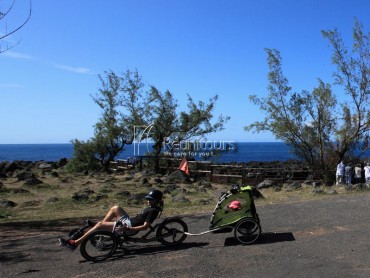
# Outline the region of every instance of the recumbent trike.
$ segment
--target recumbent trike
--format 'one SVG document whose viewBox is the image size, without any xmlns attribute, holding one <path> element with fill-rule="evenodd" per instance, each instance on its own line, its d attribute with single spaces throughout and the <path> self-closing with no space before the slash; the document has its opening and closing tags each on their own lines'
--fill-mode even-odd
<svg viewBox="0 0 370 278">
<path fill-rule="evenodd" d="M 234 232 L 234 237 L 242 244 L 251 244 L 257 240 L 261 234 L 261 228 L 259 218 L 254 203 L 252 189 L 250 186 L 240 187 L 235 185 L 227 192 L 222 194 L 214 210 L 211 218 L 210 229 L 204 232 L 196 234 L 189 233 L 187 225 L 183 220 L 177 217 L 173 217 L 167 218 L 151 227 L 147 232 L 144 231 L 142 236 L 137 235 L 138 232 L 132 233 L 129 231 L 121 235 L 116 235 L 116 224 L 113 231 L 96 231 L 87 236 L 80 245 L 80 250 L 81 254 L 86 260 L 93 261 L 101 261 L 106 259 L 113 255 L 117 249 L 125 243 L 133 242 L 142 243 L 146 243 L 158 241 L 165 245 L 172 246 L 178 245 L 184 241 L 188 235 L 191 236 L 202 235 L 207 233 Z M 92 226 L 88 221 L 85 227 L 73 229 L 69 234 L 69 239 L 78 239 L 83 235 L 85 230 Z"/>
</svg>

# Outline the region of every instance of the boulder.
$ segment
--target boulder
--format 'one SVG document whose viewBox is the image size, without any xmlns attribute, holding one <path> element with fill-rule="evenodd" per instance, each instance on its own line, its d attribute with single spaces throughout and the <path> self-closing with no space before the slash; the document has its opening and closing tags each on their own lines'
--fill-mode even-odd
<svg viewBox="0 0 370 278">
<path fill-rule="evenodd" d="M 89 198 L 89 194 L 82 192 L 76 192 L 72 195 L 72 199 L 76 201 L 84 200 L 88 200 Z"/>
<path fill-rule="evenodd" d="M 198 201 L 198 204 L 201 205 L 207 205 L 211 203 L 211 201 L 209 200 L 202 199 Z"/>
<path fill-rule="evenodd" d="M 312 182 L 312 186 L 317 187 L 318 187 L 322 185 L 321 182 Z"/>
<path fill-rule="evenodd" d="M 27 201 L 21 204 L 21 207 L 36 207 L 41 205 L 42 203 L 42 201 L 40 200 L 29 200 L 31 201 Z"/>
<path fill-rule="evenodd" d="M 125 181 L 129 181 L 134 179 L 134 176 L 129 174 L 125 174 L 123 178 Z"/>
<path fill-rule="evenodd" d="M 58 163 L 58 167 L 64 167 L 68 162 L 67 158 L 63 158 L 61 159 L 60 159 Z"/>
<path fill-rule="evenodd" d="M 36 178 L 36 175 L 30 171 L 23 171 L 19 173 L 16 176 L 17 180 L 20 181 L 24 181 L 28 179 L 32 179 Z"/>
<path fill-rule="evenodd" d="M 149 183 L 149 181 L 147 177 L 143 177 L 141 180 L 141 185 L 145 185 Z"/>
<path fill-rule="evenodd" d="M 135 194 L 129 197 L 129 201 L 134 203 L 135 204 L 141 204 L 145 199 L 145 195 L 146 197 L 147 193 L 137 193 L 139 194 Z"/>
<path fill-rule="evenodd" d="M 146 169 L 142 171 L 141 174 L 142 177 L 153 175 L 153 171 L 149 170 L 150 169 Z"/>
<path fill-rule="evenodd" d="M 21 188 L 13 188 L 15 189 L 11 189 L 11 192 L 15 194 L 29 194 L 30 192 L 29 190 Z"/>
<path fill-rule="evenodd" d="M 0 200 L 0 207 L 6 207 L 4 208 L 15 207 L 17 204 L 15 202 L 8 200 Z"/>
<path fill-rule="evenodd" d="M 337 194 L 337 191 L 333 188 L 331 188 L 327 190 L 327 194 L 329 195 L 333 195 Z"/>
<path fill-rule="evenodd" d="M 59 198 L 57 197 L 51 197 L 45 201 L 48 203 L 54 203 L 59 201 Z"/>
<path fill-rule="evenodd" d="M 166 193 L 171 193 L 177 189 L 179 188 L 179 186 L 175 184 L 170 184 L 164 189 L 163 193 L 165 194 Z"/>
<path fill-rule="evenodd" d="M 264 181 L 257 185 L 257 189 L 261 189 L 273 187 L 277 186 L 279 184 L 275 181 L 271 180 L 264 180 Z"/>
<path fill-rule="evenodd" d="M 72 182 L 72 178 L 70 177 L 60 177 L 60 181 L 63 183 L 71 183 Z"/>
<path fill-rule="evenodd" d="M 72 199 L 77 201 L 84 200 L 88 200 L 91 195 L 96 193 L 95 192 L 95 191 L 91 189 L 88 188 L 83 190 L 82 191 L 76 192 L 73 194 Z"/>
<path fill-rule="evenodd" d="M 312 191 L 313 194 L 315 195 L 319 194 L 323 194 L 324 192 L 323 188 L 319 187 L 314 187 Z"/>
<path fill-rule="evenodd" d="M 38 167 L 39 169 L 46 170 L 51 170 L 53 168 L 52 164 L 47 163 L 43 162 L 44 163 L 40 163 Z"/>
<path fill-rule="evenodd" d="M 162 184 L 163 182 L 163 181 L 160 177 L 156 177 L 154 180 L 154 182 L 158 184 Z"/>
<path fill-rule="evenodd" d="M 191 181 L 187 175 L 182 171 L 178 170 L 177 170 L 173 172 L 166 177 L 167 183 L 191 183 Z"/>
<path fill-rule="evenodd" d="M 208 189 L 212 189 L 213 188 L 211 182 L 203 180 L 199 180 L 196 184 L 196 186 L 198 186 L 202 188 Z"/>
<path fill-rule="evenodd" d="M 99 193 L 100 194 L 96 194 L 94 197 L 94 201 L 98 201 L 103 199 L 107 199 L 108 197 L 108 195 L 107 194 L 103 194 Z"/>
<path fill-rule="evenodd" d="M 31 177 L 33 178 L 29 178 L 25 180 L 25 185 L 29 186 L 33 186 L 38 185 L 43 183 L 43 182 L 35 177 Z"/>
<path fill-rule="evenodd" d="M 58 172 L 54 171 L 50 171 L 52 172 L 49 172 L 49 176 L 52 177 L 56 178 L 59 177 L 59 176 Z"/>
<path fill-rule="evenodd" d="M 177 195 L 173 197 L 172 196 L 172 201 L 174 202 L 186 204 L 189 203 L 191 203 L 191 201 L 183 195 L 182 194 L 178 194 L 180 195 Z"/>
<path fill-rule="evenodd" d="M 16 162 L 7 162 L 4 167 L 2 171 L 3 173 L 8 174 L 6 173 L 11 173 L 19 169 L 18 163 Z"/>
<path fill-rule="evenodd" d="M 291 183 L 289 183 L 284 185 L 286 191 L 288 192 L 297 190 L 301 188 L 302 187 L 300 182 L 296 181 L 295 181 Z"/>
<path fill-rule="evenodd" d="M 125 190 L 126 191 L 119 191 L 115 194 L 121 197 L 125 197 L 127 198 L 131 197 L 131 193 L 130 192 Z"/>
</svg>

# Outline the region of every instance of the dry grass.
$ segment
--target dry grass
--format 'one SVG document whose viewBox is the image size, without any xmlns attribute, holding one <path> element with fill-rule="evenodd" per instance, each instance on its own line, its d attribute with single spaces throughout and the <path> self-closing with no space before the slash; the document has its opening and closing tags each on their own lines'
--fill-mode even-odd
<svg viewBox="0 0 370 278">
<path fill-rule="evenodd" d="M 23 181 L 18 181 L 15 177 L 0 181 L 5 185 L 0 192 L 0 200 L 10 200 L 17 204 L 14 208 L 0 207 L 0 223 L 15 222 L 44 221 L 55 221 L 67 219 L 78 219 L 85 218 L 100 219 L 112 205 L 117 204 L 124 207 L 130 215 L 138 212 L 146 205 L 146 201 L 133 201 L 117 193 L 127 191 L 133 194 L 146 193 L 152 188 L 166 189 L 167 184 L 160 184 L 155 182 L 155 176 L 149 177 L 149 185 L 143 185 L 141 181 L 143 177 L 142 173 L 137 173 L 109 175 L 102 174 L 90 175 L 71 175 L 58 171 L 59 177 L 54 177 L 49 173 L 44 173 L 40 171 L 35 173 L 43 183 L 35 186 L 26 186 Z M 212 188 L 205 191 L 199 190 L 199 186 L 192 184 L 181 184 L 179 188 L 170 194 L 165 194 L 165 207 L 164 216 L 198 213 L 211 213 L 222 191 L 227 191 L 230 185 L 212 184 Z M 289 193 L 283 189 L 279 191 L 272 189 L 266 189 L 260 190 L 265 198 L 256 200 L 257 206 L 267 204 L 283 202 L 294 202 L 316 198 L 325 198 L 329 196 L 324 190 L 323 194 L 313 194 L 311 185 Z M 93 191 L 88 200 L 77 201 L 72 198 L 73 194 L 85 190 Z M 175 195 L 181 195 L 192 201 L 189 203 L 181 203 L 171 200 Z M 339 194 L 350 194 L 342 188 L 335 188 Z M 21 194 L 19 190 L 28 190 Z"/>
<path fill-rule="evenodd" d="M 142 185 L 142 173 L 114 175 L 99 174 L 86 176 L 84 175 L 72 175 L 59 172 L 59 177 L 53 177 L 47 173 L 38 172 L 36 175 L 43 183 L 39 185 L 31 186 L 25 185 L 24 181 L 18 181 L 17 178 L 9 178 L 1 182 L 5 185 L 0 192 L 0 200 L 10 200 L 17 205 L 12 208 L 8 208 L 0 207 L 0 223 L 12 222 L 35 221 L 47 221 L 60 219 L 81 218 L 90 218 L 97 219 L 101 218 L 112 205 L 119 205 L 125 208 L 129 214 L 134 214 L 140 211 L 146 204 L 146 200 L 131 200 L 124 196 L 119 195 L 119 192 L 128 191 L 133 195 L 135 194 L 146 193 L 153 188 L 164 190 L 168 184 L 159 184 L 154 181 L 155 177 L 148 177 L 150 184 Z M 212 210 L 216 199 L 215 189 L 210 189 L 205 192 L 200 192 L 198 188 L 194 185 L 189 185 L 181 184 L 180 187 L 170 194 L 165 194 L 165 210 L 164 215 L 186 214 L 197 212 L 204 212 Z M 94 191 L 87 200 L 75 200 L 71 197 L 77 192 L 85 191 Z M 179 194 L 192 201 L 190 203 L 180 203 L 172 201 L 172 197 Z"/>
</svg>

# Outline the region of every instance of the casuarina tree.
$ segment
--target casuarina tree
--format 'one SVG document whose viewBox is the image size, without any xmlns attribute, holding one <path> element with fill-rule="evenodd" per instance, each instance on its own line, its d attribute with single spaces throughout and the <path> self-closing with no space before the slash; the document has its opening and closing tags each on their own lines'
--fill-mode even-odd
<svg viewBox="0 0 370 278">
<path fill-rule="evenodd" d="M 260 107 L 266 116 L 263 121 L 257 121 L 245 127 L 246 131 L 270 131 L 280 140 L 291 145 L 295 154 L 306 161 L 315 173 L 325 173 L 339 161 L 345 158 L 354 156 L 354 151 L 360 147 L 364 151 L 358 155 L 361 156 L 369 147 L 368 143 L 370 124 L 369 102 L 370 68 L 369 35 L 364 34 L 362 25 L 356 19 L 353 31 L 353 47 L 350 54 L 338 31 L 322 31 L 323 35 L 329 42 L 333 50 L 332 62 L 336 67 L 334 74 L 336 85 L 343 89 L 343 93 L 333 93 L 331 86 L 320 80 L 318 86 L 312 91 L 293 92 L 282 70 L 282 61 L 279 51 L 272 49 L 266 49 L 269 68 L 268 81 L 269 79 L 268 95 L 264 97 L 250 96 L 251 101 Z"/>
<path fill-rule="evenodd" d="M 280 53 L 276 50 L 266 49 L 267 55 L 267 59 L 270 70 L 268 76 L 269 84 L 268 89 L 269 93 L 267 97 L 259 98 L 254 95 L 250 96 L 250 100 L 260 108 L 266 115 L 263 121 L 257 121 L 245 127 L 247 131 L 251 130 L 256 132 L 265 131 L 269 131 L 273 133 L 276 138 L 290 145 L 296 155 L 302 158 L 312 167 L 322 169 L 326 168 L 325 157 L 330 146 L 330 134 L 332 133 L 334 120 L 332 116 L 335 106 L 336 101 L 328 84 L 324 84 L 320 79 L 318 87 L 311 92 L 306 91 L 300 92 L 292 92 L 292 88 L 289 86 L 287 78 L 283 75 Z"/>
<path fill-rule="evenodd" d="M 196 144 L 196 141 L 209 134 L 222 130 L 225 122 L 229 120 L 228 116 L 219 115 L 215 120 L 213 113 L 218 96 L 217 95 L 210 99 L 208 103 L 201 101 L 197 103 L 188 95 L 187 110 L 179 111 L 177 102 L 174 98 L 171 92 L 167 91 L 162 93 L 152 86 L 149 94 L 147 108 L 147 121 L 152 125 L 151 132 L 147 135 L 154 141 L 153 148 L 153 153 L 156 171 L 158 171 L 159 163 L 159 158 L 164 147 L 168 147 L 167 151 L 174 152 L 178 151 L 182 152 L 191 151 L 188 146 Z M 193 140 L 193 144 L 186 144 L 189 139 Z"/>
<path fill-rule="evenodd" d="M 94 136 L 85 142 L 76 139 L 72 141 L 75 149 L 75 155 L 70 164 L 70 169 L 80 169 L 84 167 L 90 167 L 99 164 L 105 169 L 109 168 L 110 163 L 124 150 L 125 145 L 131 143 L 134 139 L 140 141 L 144 138 L 143 134 L 138 134 L 137 130 L 151 130 L 144 137 L 154 142 L 148 154 L 154 157 L 155 170 L 159 171 L 159 160 L 162 150 L 168 141 L 183 140 L 212 133 L 221 130 L 228 117 L 220 116 L 213 121 L 213 112 L 217 96 L 211 98 L 208 104 L 201 101 L 195 103 L 192 98 L 188 95 L 188 110 L 180 111 L 177 101 L 169 90 L 163 93 L 151 86 L 146 90 L 142 78 L 137 71 L 128 71 L 121 76 L 109 70 L 103 76 L 99 76 L 101 87 L 93 97 L 94 102 L 101 108 L 101 116 L 95 126 Z"/>
<path fill-rule="evenodd" d="M 127 71 L 123 76 L 119 76 L 112 71 L 108 71 L 98 77 L 101 83 L 101 87 L 98 92 L 92 97 L 95 102 L 101 109 L 101 116 L 94 127 L 94 136 L 85 142 L 77 139 L 72 140 L 75 149 L 74 156 L 70 164 L 70 169 L 80 170 L 84 168 L 96 168 L 98 163 L 103 169 L 108 169 L 111 163 L 124 149 L 125 145 L 132 142 L 134 138 L 134 132 L 133 125 L 143 124 L 141 120 L 142 116 L 141 114 L 142 109 L 136 100 L 141 95 L 140 90 L 142 86 L 141 78 L 137 72 L 133 72 Z"/>
<path fill-rule="evenodd" d="M 337 29 L 325 31 L 322 31 L 323 36 L 328 40 L 332 49 L 332 64 L 337 68 L 333 74 L 336 85 L 340 86 L 343 90 L 339 96 L 345 100 L 341 104 L 341 115 L 338 115 L 338 124 L 336 128 L 335 136 L 337 160 L 339 161 L 347 156 L 352 155 L 355 149 L 362 150 L 358 156 L 363 155 L 369 148 L 370 116 L 370 97 L 370 33 L 365 33 L 362 25 L 356 18 L 353 30 L 353 45 L 351 50 L 345 45 L 340 34 Z"/>
</svg>

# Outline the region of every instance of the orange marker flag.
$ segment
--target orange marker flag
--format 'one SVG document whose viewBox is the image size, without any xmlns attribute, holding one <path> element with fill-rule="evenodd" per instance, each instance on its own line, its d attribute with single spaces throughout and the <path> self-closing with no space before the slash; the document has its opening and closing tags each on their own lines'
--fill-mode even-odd
<svg viewBox="0 0 370 278">
<path fill-rule="evenodd" d="M 189 173 L 188 162 L 186 158 L 183 158 L 183 159 L 179 167 L 179 171 L 180 170 L 184 172 L 188 175 L 189 175 Z"/>
</svg>

